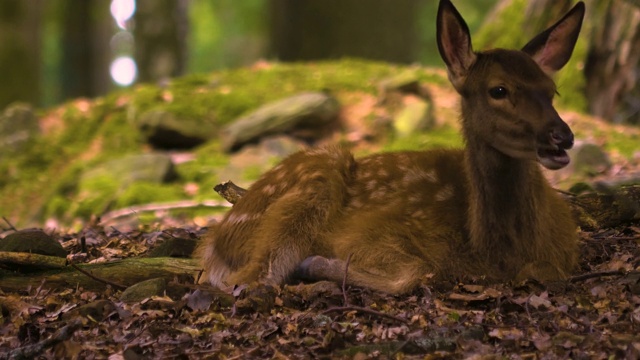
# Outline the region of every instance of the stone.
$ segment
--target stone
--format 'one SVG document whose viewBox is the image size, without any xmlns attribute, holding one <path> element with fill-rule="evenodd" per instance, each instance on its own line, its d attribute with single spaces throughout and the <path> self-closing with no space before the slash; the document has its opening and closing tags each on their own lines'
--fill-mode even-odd
<svg viewBox="0 0 640 360">
<path fill-rule="evenodd" d="M 125 303 L 133 303 L 138 302 L 147 298 L 154 296 L 163 296 L 167 288 L 167 281 L 163 278 L 155 278 L 140 282 L 128 287 L 120 296 L 120 300 Z"/>
<path fill-rule="evenodd" d="M 151 110 L 141 115 L 135 123 L 148 143 L 156 148 L 165 149 L 187 149 L 195 147 L 202 144 L 216 135 L 216 129 L 213 123 L 203 120 L 198 120 L 181 118 L 172 113 L 162 110 Z"/>
<path fill-rule="evenodd" d="M 599 146 L 595 144 L 586 142 L 576 142 L 575 146 L 570 150 L 568 152 L 572 160 L 571 164 L 574 172 L 575 172 L 591 176 L 604 173 L 611 168 L 612 164 L 607 153 Z"/>
<path fill-rule="evenodd" d="M 271 135 L 288 133 L 300 129 L 321 129 L 329 124 L 338 117 L 340 108 L 338 101 L 329 94 L 310 92 L 297 95 L 267 104 L 227 125 L 222 132 L 221 137 L 223 148 L 227 151 L 233 151 L 237 150 L 247 143 L 256 142 L 260 139 Z M 312 133 L 322 133 L 317 131 L 308 131 L 307 134 Z"/>
<path fill-rule="evenodd" d="M 13 252 L 20 252 L 37 254 L 64 258 L 67 256 L 67 252 L 58 241 L 40 229 L 25 229 L 14 232 L 8 235 L 4 238 L 0 240 L 0 251 Z"/>
<path fill-rule="evenodd" d="M 434 126 L 434 118 L 432 114 L 432 104 L 416 96 L 406 98 L 404 107 L 402 108 L 394 118 L 393 125 L 396 135 L 401 138 L 406 137 L 416 132 L 428 130 Z"/>
<path fill-rule="evenodd" d="M 158 153 L 149 153 L 147 154 L 141 154 L 129 155 L 102 163 L 82 174 L 80 182 L 87 182 L 94 178 L 103 177 L 109 177 L 124 187 L 136 181 L 142 181 L 156 183 L 163 183 L 172 180 L 176 176 L 173 164 L 171 158 L 168 154 Z"/>
<path fill-rule="evenodd" d="M 5 156 L 19 151 L 28 145 L 29 141 L 40 132 L 38 120 L 33 109 L 30 105 L 21 103 L 15 103 L 8 106 L 0 115 L 0 160 Z"/>
</svg>

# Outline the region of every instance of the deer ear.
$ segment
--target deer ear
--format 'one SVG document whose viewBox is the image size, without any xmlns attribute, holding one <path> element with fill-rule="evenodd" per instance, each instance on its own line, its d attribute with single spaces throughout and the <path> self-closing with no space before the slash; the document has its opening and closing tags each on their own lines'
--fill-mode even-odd
<svg viewBox="0 0 640 360">
<path fill-rule="evenodd" d="M 565 16 L 552 26 L 535 37 L 521 49 L 531 56 L 542 69 L 546 73 L 551 75 L 562 68 L 566 64 L 570 58 L 572 53 L 580 31 L 585 12 L 585 4 L 581 1 L 574 6 Z"/>
<path fill-rule="evenodd" d="M 441 0 L 439 4 L 437 19 L 437 44 L 442 58 L 446 64 L 450 81 L 457 90 L 460 91 L 465 81 L 469 71 L 476 59 L 476 55 L 473 51 L 468 26 L 454 6 L 449 0 Z"/>
</svg>

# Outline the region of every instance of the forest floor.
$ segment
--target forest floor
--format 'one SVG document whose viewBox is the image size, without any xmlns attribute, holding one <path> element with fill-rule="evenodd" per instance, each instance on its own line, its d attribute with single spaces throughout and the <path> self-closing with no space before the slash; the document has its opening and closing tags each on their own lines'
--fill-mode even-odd
<svg viewBox="0 0 640 360">
<path fill-rule="evenodd" d="M 426 284 L 408 295 L 396 296 L 330 283 L 285 286 L 281 289 L 265 287 L 239 287 L 226 297 L 219 297 L 202 287 L 186 284 L 185 291 L 132 302 L 121 302 L 121 291 L 105 284 L 101 290 L 86 290 L 80 287 L 48 289 L 45 283 L 38 287 L 25 287 L 23 291 L 0 294 L 0 359 L 65 358 L 93 359 L 192 358 L 232 359 L 259 358 L 396 358 L 482 358 L 494 356 L 516 358 L 563 358 L 584 359 L 640 357 L 640 252 L 637 245 L 640 240 L 640 224 L 581 233 L 581 268 L 568 281 L 546 284 L 533 282 L 486 284 L 471 278 L 448 284 Z M 173 227 L 180 223 L 166 218 L 156 229 L 137 230 L 125 233 L 109 228 L 86 229 L 79 233 L 55 235 L 70 254 L 69 258 L 82 258 L 84 262 L 99 262 L 144 255 L 175 231 L 197 238 L 207 229 L 200 227 Z M 87 252 L 81 254 L 81 240 L 92 244 Z M 174 281 L 193 284 L 193 277 Z"/>
</svg>

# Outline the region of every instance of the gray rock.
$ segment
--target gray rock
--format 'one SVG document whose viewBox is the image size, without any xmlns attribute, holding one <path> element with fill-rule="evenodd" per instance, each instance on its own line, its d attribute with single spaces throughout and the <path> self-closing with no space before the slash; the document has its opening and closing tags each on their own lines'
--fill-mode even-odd
<svg viewBox="0 0 640 360">
<path fill-rule="evenodd" d="M 379 96 L 383 99 L 385 98 L 389 92 L 413 93 L 417 95 L 420 91 L 419 86 L 419 78 L 417 72 L 413 70 L 408 70 L 384 79 L 378 83 Z"/>
<path fill-rule="evenodd" d="M 40 131 L 37 118 L 31 106 L 27 104 L 20 103 L 16 103 L 8 106 L 0 115 L 0 160 L 8 154 L 14 153 L 19 151 L 28 145 L 30 139 L 37 135 Z"/>
<path fill-rule="evenodd" d="M 593 143 L 581 142 L 576 142 L 575 146 L 568 152 L 572 160 L 571 165 L 573 172 L 591 176 L 603 173 L 610 169 L 612 164 L 607 153 L 599 146 Z"/>
<path fill-rule="evenodd" d="M 234 121 L 222 130 L 222 143 L 225 150 L 236 150 L 248 143 L 254 142 L 269 135 L 287 133 L 297 129 L 320 129 L 333 121 L 338 117 L 340 106 L 336 99 L 328 94 L 320 93 L 304 93 L 275 102 L 264 105 L 253 112 Z"/>
<path fill-rule="evenodd" d="M 237 185 L 247 188 L 256 178 L 247 178 L 247 169 L 252 169 L 256 175 L 264 173 L 271 168 L 282 159 L 291 154 L 306 148 L 305 144 L 288 136 L 277 136 L 265 138 L 257 144 L 248 145 L 244 147 L 239 151 L 231 156 L 229 164 L 217 172 L 218 182 L 231 181 Z"/>
<path fill-rule="evenodd" d="M 25 229 L 13 233 L 0 240 L 0 251 L 13 252 L 22 252 L 66 258 L 67 253 L 60 243 L 40 229 Z"/>
<path fill-rule="evenodd" d="M 168 149 L 177 148 L 182 149 L 195 147 L 205 142 L 216 135 L 216 128 L 212 122 L 202 119 L 197 120 L 178 117 L 172 113 L 162 110 L 151 110 L 141 115 L 136 121 L 136 125 L 145 138 L 148 143 L 157 148 Z"/>
<path fill-rule="evenodd" d="M 151 153 L 149 154 L 142 154 L 130 155 L 103 163 L 85 172 L 81 177 L 80 184 L 88 182 L 101 177 L 111 178 L 115 182 L 119 184 L 121 188 L 137 181 L 143 181 L 157 183 L 161 183 L 169 181 L 175 178 L 175 172 L 173 164 L 169 155 L 160 153 Z"/>
<path fill-rule="evenodd" d="M 147 298 L 154 296 L 163 296 L 167 288 L 167 284 L 165 278 L 155 278 L 140 282 L 129 287 L 121 294 L 120 299 L 122 301 L 125 303 L 133 303 L 138 302 Z"/>
<path fill-rule="evenodd" d="M 393 125 L 395 132 L 398 137 L 405 137 L 415 132 L 427 130 L 433 127 L 434 121 L 432 107 L 431 103 L 420 98 L 416 97 L 410 101 L 407 101 L 404 106 L 393 119 Z"/>
</svg>

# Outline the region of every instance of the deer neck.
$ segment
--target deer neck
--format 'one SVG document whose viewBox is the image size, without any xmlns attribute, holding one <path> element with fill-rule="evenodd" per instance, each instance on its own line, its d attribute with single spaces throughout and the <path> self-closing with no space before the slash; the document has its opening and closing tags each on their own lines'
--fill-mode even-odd
<svg viewBox="0 0 640 360">
<path fill-rule="evenodd" d="M 473 136 L 464 128 L 466 141 L 465 162 L 468 177 L 469 201 L 468 223 L 471 247 L 479 253 L 498 255 L 507 252 L 528 252 L 531 247 L 535 247 L 537 229 L 539 225 L 539 205 L 543 184 L 542 174 L 536 162 L 531 160 L 514 159 L 498 151 L 487 142 L 477 136 Z"/>
</svg>

